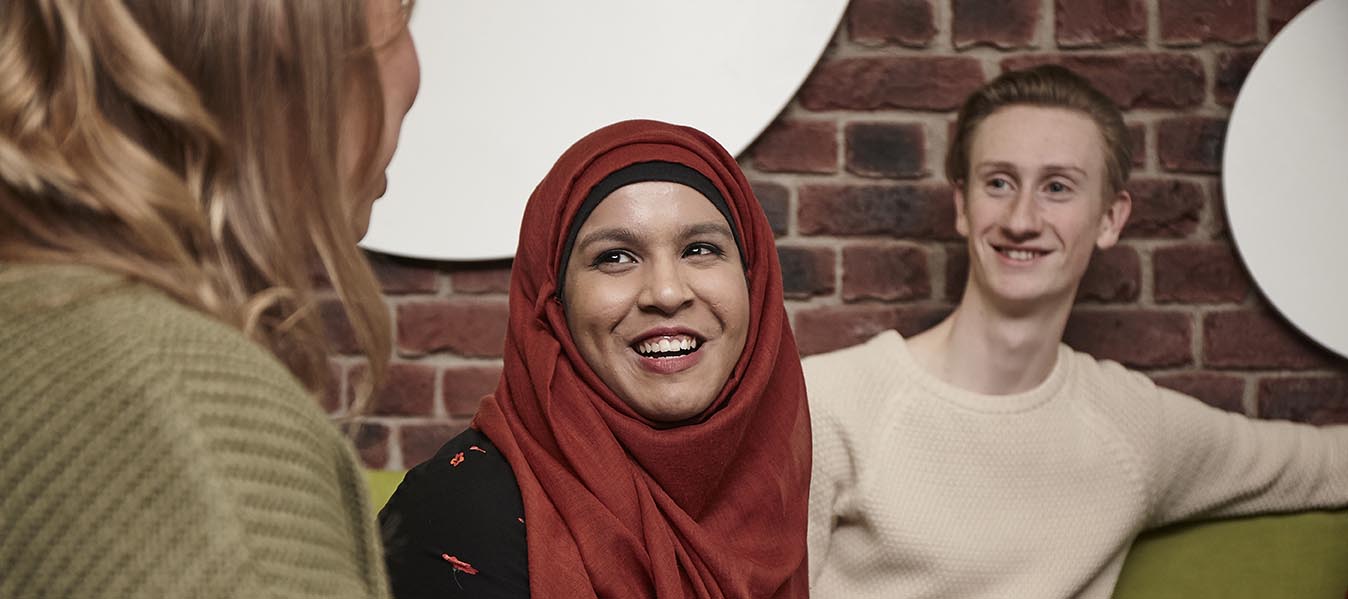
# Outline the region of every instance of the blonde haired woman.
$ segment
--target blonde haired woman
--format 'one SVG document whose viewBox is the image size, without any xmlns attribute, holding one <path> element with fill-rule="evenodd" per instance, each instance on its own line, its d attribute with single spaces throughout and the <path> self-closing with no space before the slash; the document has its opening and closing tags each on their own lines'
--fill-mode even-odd
<svg viewBox="0 0 1348 599">
<path fill-rule="evenodd" d="M 313 289 L 316 269 L 333 284 L 377 373 L 389 348 L 388 324 L 372 274 L 356 247 L 419 82 L 416 56 L 405 26 L 407 7 L 394 0 L 197 0 L 173 3 L 119 0 L 6 0 L 0 4 L 0 423 L 0 597 L 381 597 L 387 594 L 380 549 L 353 452 L 313 400 L 329 373 Z"/>
</svg>

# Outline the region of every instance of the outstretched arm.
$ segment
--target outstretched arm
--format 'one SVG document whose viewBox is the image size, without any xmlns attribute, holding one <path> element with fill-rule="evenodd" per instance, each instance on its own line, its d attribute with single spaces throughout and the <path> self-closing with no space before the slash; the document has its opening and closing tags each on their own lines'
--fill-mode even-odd
<svg viewBox="0 0 1348 599">
<path fill-rule="evenodd" d="M 1160 430 L 1160 454 L 1154 457 L 1160 482 L 1151 511 L 1152 526 L 1183 520 L 1348 506 L 1348 426 L 1318 427 L 1290 422 L 1257 420 L 1215 409 L 1187 396 L 1160 388 L 1156 407 Z"/>
</svg>

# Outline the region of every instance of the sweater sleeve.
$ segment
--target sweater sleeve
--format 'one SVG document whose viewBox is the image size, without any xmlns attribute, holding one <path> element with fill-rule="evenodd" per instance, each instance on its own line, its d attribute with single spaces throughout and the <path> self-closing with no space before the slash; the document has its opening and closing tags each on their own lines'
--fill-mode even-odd
<svg viewBox="0 0 1348 599">
<path fill-rule="evenodd" d="M 827 368 L 820 368 L 819 359 L 805 362 L 810 403 L 812 443 L 812 468 L 809 494 L 807 535 L 809 575 L 811 586 L 816 582 L 828 557 L 831 539 L 839 517 L 839 506 L 849 494 L 854 482 L 851 452 L 845 436 L 845 431 L 834 408 L 836 403 L 847 399 L 836 386 Z"/>
<path fill-rule="evenodd" d="M 1220 410 L 1175 392 L 1158 388 L 1156 407 L 1159 434 L 1157 480 L 1150 524 L 1154 526 L 1185 520 L 1348 506 L 1348 426 L 1319 427 L 1282 421 L 1256 420 Z"/>
</svg>

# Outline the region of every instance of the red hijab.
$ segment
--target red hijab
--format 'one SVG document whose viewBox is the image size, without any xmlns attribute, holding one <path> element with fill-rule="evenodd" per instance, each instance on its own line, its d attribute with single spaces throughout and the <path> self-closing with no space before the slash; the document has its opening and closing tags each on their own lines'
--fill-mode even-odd
<svg viewBox="0 0 1348 599">
<path fill-rule="evenodd" d="M 511 281 L 503 376 L 494 395 L 485 399 L 473 424 L 494 442 L 513 468 L 524 501 L 531 595 L 543 599 L 585 598 L 807 597 L 806 548 L 807 500 L 810 465 L 810 430 L 800 361 L 784 308 L 780 268 L 769 223 L 733 157 L 710 137 L 694 129 L 652 121 L 626 121 L 597 130 L 568 149 L 532 194 L 525 211 Z M 573 220 L 589 191 L 607 175 L 630 165 L 654 161 L 674 162 L 695 169 L 714 183 L 729 207 L 746 266 L 751 320 L 744 350 L 719 396 L 695 423 L 661 430 L 631 409 L 605 385 L 577 352 L 558 298 L 560 262 Z"/>
</svg>

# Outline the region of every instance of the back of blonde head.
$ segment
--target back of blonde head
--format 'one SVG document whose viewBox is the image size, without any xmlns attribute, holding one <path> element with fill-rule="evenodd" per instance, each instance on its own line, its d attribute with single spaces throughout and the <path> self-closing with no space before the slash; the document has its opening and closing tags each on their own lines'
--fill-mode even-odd
<svg viewBox="0 0 1348 599">
<path fill-rule="evenodd" d="M 367 35 L 363 0 L 5 0 L 0 3 L 0 261 L 89 264 L 117 271 L 159 287 L 182 302 L 236 326 L 274 352 L 312 390 L 322 387 L 328 376 L 321 321 L 314 304 L 314 280 L 324 274 L 339 294 L 377 379 L 389 354 L 388 318 L 372 274 L 357 246 L 351 220 L 352 194 L 372 178 L 372 156 L 340 157 L 339 135 L 359 135 L 370 153 L 378 143 L 382 111 L 377 68 Z M 355 109 L 369 117 L 353 131 L 344 115 Z M 346 163 L 360 164 L 354 176 L 341 167 Z"/>
</svg>

